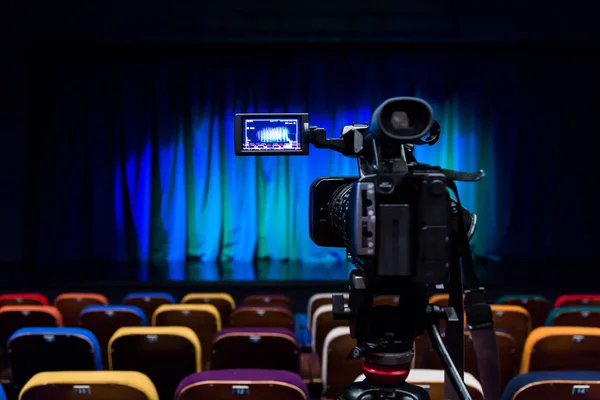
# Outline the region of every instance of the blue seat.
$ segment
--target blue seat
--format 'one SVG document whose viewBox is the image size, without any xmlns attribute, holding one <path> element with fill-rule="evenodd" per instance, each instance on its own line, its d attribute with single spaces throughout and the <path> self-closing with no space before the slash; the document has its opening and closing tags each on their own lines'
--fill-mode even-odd
<svg viewBox="0 0 600 400">
<path fill-rule="evenodd" d="M 7 398 L 4 391 L 3 387 L 0 384 L 0 400 L 7 400 Z"/>
<path fill-rule="evenodd" d="M 23 328 L 16 331 L 8 340 L 9 362 L 12 373 L 12 383 L 18 388 L 23 387 L 30 378 L 39 372 L 52 371 L 71 371 L 102 370 L 101 348 L 94 334 L 87 329 L 77 328 L 49 328 Z"/>
<path fill-rule="evenodd" d="M 126 301 L 133 299 L 141 299 L 145 301 L 152 299 L 158 298 L 167 300 L 171 304 L 175 303 L 175 299 L 170 293 L 162 292 L 136 292 L 128 294 L 124 299 L 123 302 L 126 303 Z"/>
<path fill-rule="evenodd" d="M 117 305 L 101 306 L 96 305 L 89 306 L 82 310 L 79 317 L 79 324 L 81 328 L 87 329 L 95 335 L 100 345 L 103 364 L 106 368 L 108 365 L 108 358 L 107 349 L 109 341 L 112 336 L 119 328 L 131 326 L 147 326 L 147 320 L 144 311 L 140 308 L 135 306 Z"/>
<path fill-rule="evenodd" d="M 534 400 L 546 398 L 549 399 L 566 399 L 576 395 L 582 395 L 587 393 L 589 397 L 584 398 L 597 398 L 600 388 L 600 372 L 584 371 L 551 371 L 547 372 L 535 372 L 519 375 L 513 378 L 506 387 L 502 396 L 502 400 Z M 591 396 L 592 391 L 595 395 Z"/>
<path fill-rule="evenodd" d="M 136 306 L 142 309 L 144 312 L 148 321 L 151 321 L 154 313 L 161 305 L 170 304 L 175 304 L 175 299 L 171 294 L 162 292 L 137 292 L 128 294 L 123 300 L 124 305 Z"/>
</svg>

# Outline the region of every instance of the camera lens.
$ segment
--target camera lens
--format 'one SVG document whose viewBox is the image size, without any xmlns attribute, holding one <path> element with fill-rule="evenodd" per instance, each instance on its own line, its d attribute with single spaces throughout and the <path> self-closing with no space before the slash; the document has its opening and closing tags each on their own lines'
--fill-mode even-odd
<svg viewBox="0 0 600 400">
<path fill-rule="evenodd" d="M 348 216 L 350 199 L 350 195 L 353 184 L 347 184 L 349 185 L 340 186 L 332 195 L 329 202 L 328 213 L 328 219 L 336 234 L 340 236 L 347 245 L 348 241 Z"/>
</svg>

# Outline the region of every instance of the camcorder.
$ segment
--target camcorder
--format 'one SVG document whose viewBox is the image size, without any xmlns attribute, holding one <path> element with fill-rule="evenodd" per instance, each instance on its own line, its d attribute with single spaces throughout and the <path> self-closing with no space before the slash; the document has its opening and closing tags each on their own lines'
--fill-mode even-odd
<svg viewBox="0 0 600 400">
<path fill-rule="evenodd" d="M 350 320 L 351 336 L 358 340 L 349 358 L 364 358 L 365 381 L 349 385 L 342 399 L 359 399 L 371 393 L 372 398 L 428 398 L 424 389 L 405 383 L 413 356 L 413 339 L 427 332 L 445 366 L 456 392 L 463 399 L 471 398 L 461 379 L 462 359 L 453 360 L 443 345 L 437 326 L 439 320 L 444 319 L 456 324 L 463 324 L 462 283 L 451 300 L 449 307 L 442 308 L 428 304 L 428 294 L 433 286 L 448 285 L 453 275 L 456 282 L 461 280 L 461 259 L 471 258 L 469 241 L 475 232 L 477 217 L 461 205 L 455 181 L 478 181 L 484 177 L 483 171 L 473 173 L 454 171 L 417 162 L 414 154 L 415 146 L 436 144 L 442 132 L 428 103 L 419 98 L 399 97 L 386 100 L 374 111 L 370 123 L 355 123 L 342 127 L 340 138 L 327 138 L 325 129 L 310 125 L 308 113 L 242 113 L 235 116 L 235 153 L 239 156 L 307 156 L 310 147 L 332 150 L 357 159 L 357 177 L 320 177 L 310 185 L 309 228 L 311 240 L 319 246 L 346 248 L 348 260 L 357 268 L 350 275 L 350 297 L 346 305 L 342 295 L 334 295 L 332 300 L 335 318 Z M 486 304 L 484 290 L 473 283 L 469 294 L 473 300 L 467 306 L 467 316 L 477 314 L 478 326 L 489 329 L 491 317 L 482 306 Z M 398 306 L 373 306 L 374 297 L 386 294 L 399 295 Z M 396 371 L 395 379 L 390 380 L 390 370 Z"/>
</svg>

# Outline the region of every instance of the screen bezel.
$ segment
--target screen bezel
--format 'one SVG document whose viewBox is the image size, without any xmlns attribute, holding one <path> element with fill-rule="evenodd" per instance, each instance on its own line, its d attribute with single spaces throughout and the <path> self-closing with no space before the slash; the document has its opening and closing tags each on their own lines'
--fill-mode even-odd
<svg viewBox="0 0 600 400">
<path fill-rule="evenodd" d="M 255 156 L 259 155 L 264 156 L 295 155 L 308 155 L 309 151 L 308 130 L 309 130 L 308 113 L 241 113 L 235 115 L 234 139 L 235 153 L 238 156 Z M 243 119 L 264 119 L 266 118 L 273 119 L 300 119 L 300 131 L 302 151 L 287 150 L 267 151 L 253 150 L 255 151 L 243 151 L 242 147 L 242 143 L 244 139 L 244 128 Z"/>
</svg>

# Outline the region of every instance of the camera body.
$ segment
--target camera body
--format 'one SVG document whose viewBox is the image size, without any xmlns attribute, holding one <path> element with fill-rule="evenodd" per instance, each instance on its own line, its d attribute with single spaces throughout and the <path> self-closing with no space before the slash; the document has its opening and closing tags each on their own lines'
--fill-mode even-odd
<svg viewBox="0 0 600 400">
<path fill-rule="evenodd" d="M 309 219 L 311 239 L 318 245 L 328 247 L 345 247 L 350 260 L 372 279 L 408 278 L 427 284 L 439 284 L 445 281 L 451 263 L 452 209 L 445 176 L 441 171 L 432 169 L 411 170 L 396 182 L 383 179 L 376 174 L 359 178 L 331 177 L 317 179 L 310 187 L 310 214 Z"/>
<path fill-rule="evenodd" d="M 236 114 L 235 127 L 235 155 L 309 155 L 309 143 L 318 148 L 328 148 L 358 160 L 358 177 L 322 177 L 313 182 L 310 188 L 309 225 L 310 237 L 318 246 L 347 248 L 348 258 L 371 283 L 404 280 L 428 285 L 445 283 L 453 255 L 452 239 L 458 228 L 458 221 L 462 219 L 467 232 L 474 233 L 475 217 L 451 199 L 449 194 L 446 170 L 418 163 L 413 155 L 414 145 L 435 144 L 439 138 L 440 128 L 429 105 L 421 99 L 402 97 L 387 100 L 374 111 L 371 124 L 353 124 L 344 127 L 339 138 L 328 139 L 323 129 L 309 125 L 308 114 Z"/>
</svg>

